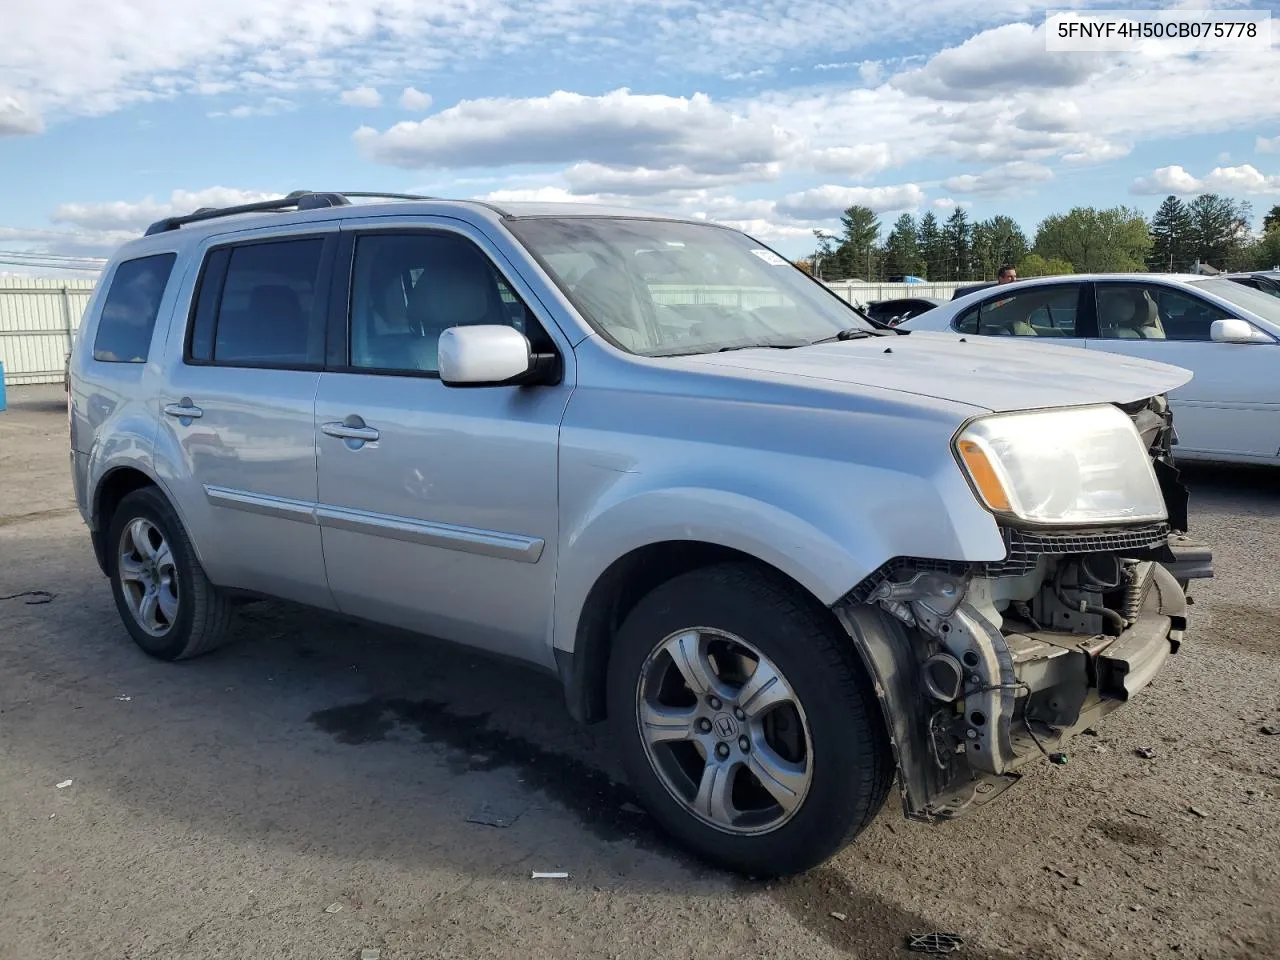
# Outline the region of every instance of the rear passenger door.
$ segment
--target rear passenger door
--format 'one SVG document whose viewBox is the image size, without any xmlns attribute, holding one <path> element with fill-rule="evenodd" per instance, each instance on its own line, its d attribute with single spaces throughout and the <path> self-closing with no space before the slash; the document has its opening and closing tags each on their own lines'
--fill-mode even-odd
<svg viewBox="0 0 1280 960">
<path fill-rule="evenodd" d="M 349 290 L 334 298 L 330 367 L 321 377 L 316 404 L 320 521 L 331 589 L 342 612 L 551 666 L 549 631 L 557 558 L 557 470 L 559 429 L 572 385 L 572 354 L 559 331 L 533 310 L 534 297 L 494 245 L 477 229 L 418 217 L 405 226 L 370 229 L 359 221 L 344 225 L 338 275 L 351 278 Z M 566 367 L 562 383 L 554 386 L 450 388 L 439 380 L 436 349 L 441 331 L 461 324 L 503 324 L 521 330 L 539 351 L 557 351 Z"/>
<path fill-rule="evenodd" d="M 243 589 L 332 609 L 316 519 L 316 458 L 314 428 L 314 400 L 324 359 L 327 293 L 338 236 L 337 224 L 319 224 L 306 227 L 220 236 L 204 243 L 197 272 L 186 280 L 192 291 L 190 313 L 171 330 L 156 460 L 211 579 L 220 586 Z"/>
</svg>

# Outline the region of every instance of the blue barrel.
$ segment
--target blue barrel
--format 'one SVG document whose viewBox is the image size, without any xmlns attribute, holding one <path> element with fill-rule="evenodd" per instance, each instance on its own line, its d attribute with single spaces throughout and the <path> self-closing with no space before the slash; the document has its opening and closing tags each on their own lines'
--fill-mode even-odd
<svg viewBox="0 0 1280 960">
<path fill-rule="evenodd" d="M 3 362 L 0 360 L 0 411 L 4 411 L 6 408 L 6 392 L 4 382 L 4 369 Z"/>
</svg>

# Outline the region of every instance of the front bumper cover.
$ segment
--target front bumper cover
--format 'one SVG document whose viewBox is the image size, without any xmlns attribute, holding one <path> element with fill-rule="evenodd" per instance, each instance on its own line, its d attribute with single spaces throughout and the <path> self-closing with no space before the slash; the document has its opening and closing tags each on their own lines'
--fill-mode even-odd
<svg viewBox="0 0 1280 960">
<path fill-rule="evenodd" d="M 1149 587 L 1139 614 L 1119 636 L 1093 636 L 1055 631 L 1005 634 L 982 613 L 981 597 L 966 596 L 971 585 L 953 583 L 958 602 L 951 610 L 934 609 L 937 644 L 926 644 L 920 633 L 874 604 L 846 602 L 834 609 L 863 655 L 881 701 L 898 768 L 904 815 L 915 820 L 951 819 L 998 796 L 1019 780 L 1025 764 L 1050 754 L 1104 716 L 1125 704 L 1152 682 L 1179 647 L 1187 626 L 1187 599 L 1177 577 L 1163 565 L 1151 563 Z M 947 703 L 929 695 L 921 680 L 931 645 L 963 667 L 957 698 Z M 948 575 L 932 573 L 927 588 L 932 592 L 944 585 Z"/>
</svg>

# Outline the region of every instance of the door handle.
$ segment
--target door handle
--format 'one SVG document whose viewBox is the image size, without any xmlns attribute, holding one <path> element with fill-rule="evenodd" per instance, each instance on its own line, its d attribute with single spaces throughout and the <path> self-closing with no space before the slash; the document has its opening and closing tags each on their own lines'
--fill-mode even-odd
<svg viewBox="0 0 1280 960">
<path fill-rule="evenodd" d="M 180 403 L 170 403 L 164 406 L 163 410 L 166 415 L 185 421 L 202 417 L 203 413 L 202 409 L 194 405 L 189 397 L 183 397 Z"/>
<path fill-rule="evenodd" d="M 329 436 L 359 443 L 379 440 L 380 433 L 377 429 L 366 425 L 361 417 L 353 415 L 348 417 L 343 421 L 335 421 L 327 422 L 321 425 L 321 431 Z"/>
</svg>

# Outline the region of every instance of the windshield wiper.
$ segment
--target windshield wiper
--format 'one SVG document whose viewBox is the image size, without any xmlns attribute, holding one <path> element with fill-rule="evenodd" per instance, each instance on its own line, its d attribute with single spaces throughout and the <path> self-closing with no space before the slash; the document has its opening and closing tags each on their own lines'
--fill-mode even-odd
<svg viewBox="0 0 1280 960">
<path fill-rule="evenodd" d="M 883 336 L 887 334 L 888 330 L 868 330 L 861 328 L 846 328 L 833 335 L 811 341 L 812 344 L 818 344 Z"/>
<path fill-rule="evenodd" d="M 809 341 L 798 340 L 796 341 L 768 342 L 768 341 L 726 345 L 718 348 L 716 352 L 725 352 L 749 349 L 792 349 L 810 345 Z"/>
</svg>

